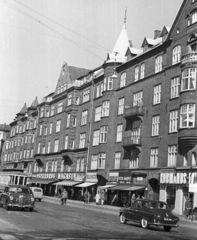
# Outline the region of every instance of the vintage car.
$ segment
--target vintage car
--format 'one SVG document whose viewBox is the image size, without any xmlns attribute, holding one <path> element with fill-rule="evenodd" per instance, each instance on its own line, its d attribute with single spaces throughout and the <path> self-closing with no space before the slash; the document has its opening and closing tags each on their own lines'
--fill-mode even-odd
<svg viewBox="0 0 197 240">
<path fill-rule="evenodd" d="M 119 213 L 120 221 L 123 225 L 124 224 L 128 221 L 130 221 L 137 222 L 141 224 L 142 228 L 148 228 L 150 224 L 151 225 L 159 226 L 163 226 L 165 231 L 170 231 L 172 227 L 178 227 L 179 218 L 172 213 L 172 211 L 165 202 L 154 200 L 137 199 L 132 206 L 128 207 L 121 208 Z"/>
<path fill-rule="evenodd" d="M 10 186 L 6 186 L 3 193 L 1 193 L 0 198 L 0 207 L 4 207 L 3 206 L 8 210 L 11 208 L 17 207 L 23 209 L 21 210 L 27 209 L 31 212 L 33 211 L 35 204 L 35 200 L 32 192 L 30 188 L 25 186 L 17 185 L 8 185 Z"/>
<path fill-rule="evenodd" d="M 30 189 L 31 189 L 34 196 L 35 200 L 37 200 L 41 201 L 43 197 L 43 192 L 42 188 L 36 187 L 30 187 Z"/>
</svg>

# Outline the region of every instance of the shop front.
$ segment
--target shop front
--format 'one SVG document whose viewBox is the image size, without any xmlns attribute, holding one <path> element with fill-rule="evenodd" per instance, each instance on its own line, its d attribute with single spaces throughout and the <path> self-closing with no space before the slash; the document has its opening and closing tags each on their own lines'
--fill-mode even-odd
<svg viewBox="0 0 197 240">
<path fill-rule="evenodd" d="M 85 177 L 85 175 L 84 173 L 68 172 L 61 172 L 63 173 L 58 173 L 58 178 L 59 182 L 52 184 L 56 186 L 56 190 L 55 191 L 57 196 L 60 197 L 61 193 L 64 188 L 67 190 L 68 194 L 68 198 L 71 199 L 78 199 L 78 196 L 79 194 L 76 188 L 74 188 L 74 186 L 80 184 L 84 181 Z"/>
<path fill-rule="evenodd" d="M 58 181 L 57 174 L 58 173 L 33 173 L 31 179 L 30 178 L 27 184 L 33 186 L 41 187 L 43 189 L 43 193 L 44 195 L 53 196 L 55 195 L 55 186 L 52 184 L 57 181 Z"/>
<path fill-rule="evenodd" d="M 162 171 L 160 174 L 160 200 L 167 202 L 168 205 L 172 208 L 175 213 L 180 215 L 184 214 L 185 210 L 185 203 L 188 196 L 191 200 L 193 205 L 193 208 L 197 206 L 197 169 L 178 169 L 178 168 L 174 170 Z"/>
</svg>

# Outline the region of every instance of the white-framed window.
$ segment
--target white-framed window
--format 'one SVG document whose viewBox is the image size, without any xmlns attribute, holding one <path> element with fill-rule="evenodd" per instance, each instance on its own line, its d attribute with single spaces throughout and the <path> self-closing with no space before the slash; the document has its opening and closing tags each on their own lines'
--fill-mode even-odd
<svg viewBox="0 0 197 240">
<path fill-rule="evenodd" d="M 133 98 L 133 107 L 143 105 L 143 91 L 138 91 L 140 92 L 134 93 Z"/>
<path fill-rule="evenodd" d="M 52 127 L 53 123 L 51 122 L 49 126 L 49 134 L 52 134 Z"/>
<path fill-rule="evenodd" d="M 118 115 L 120 115 L 124 113 L 124 98 L 120 98 L 119 100 L 118 111 Z"/>
<path fill-rule="evenodd" d="M 157 73 L 161 71 L 162 71 L 163 58 L 162 55 L 159 55 L 155 60 L 155 73 Z"/>
<path fill-rule="evenodd" d="M 114 169 L 119 169 L 120 167 L 121 153 L 122 152 L 116 152 L 115 154 L 115 158 Z"/>
<path fill-rule="evenodd" d="M 99 142 L 100 130 L 95 130 L 93 133 L 93 142 L 92 146 L 95 146 L 99 145 Z"/>
<path fill-rule="evenodd" d="M 28 149 L 26 153 L 26 157 L 29 158 L 30 156 L 30 150 Z"/>
<path fill-rule="evenodd" d="M 116 142 L 121 142 L 122 140 L 122 134 L 123 128 L 123 124 L 119 124 L 118 126 L 117 124 L 117 131 Z"/>
<path fill-rule="evenodd" d="M 34 149 L 32 147 L 31 152 L 31 158 L 33 158 Z"/>
<path fill-rule="evenodd" d="M 54 164 L 54 172 L 57 172 L 57 167 L 58 161 L 56 160 Z"/>
<path fill-rule="evenodd" d="M 48 172 L 48 167 L 49 163 L 50 162 L 46 161 L 45 170 L 45 172 Z"/>
<path fill-rule="evenodd" d="M 106 143 L 107 141 L 108 126 L 102 126 L 100 129 L 100 143 Z"/>
<path fill-rule="evenodd" d="M 57 112 L 58 113 L 62 112 L 63 108 L 63 102 L 62 101 L 58 103 Z"/>
<path fill-rule="evenodd" d="M 45 146 L 42 146 L 42 150 L 41 153 L 44 154 L 45 154 L 45 149 L 46 151 Z"/>
<path fill-rule="evenodd" d="M 51 166 L 51 172 L 54 172 L 54 168 L 55 162 L 53 159 Z"/>
<path fill-rule="evenodd" d="M 192 166 L 196 166 L 197 165 L 196 156 L 196 152 L 192 152 Z"/>
<path fill-rule="evenodd" d="M 86 133 L 81 133 L 80 135 L 79 144 L 79 148 L 85 148 L 85 143 Z"/>
<path fill-rule="evenodd" d="M 39 130 L 39 135 L 42 135 L 42 132 L 43 128 L 42 130 L 43 125 L 41 123 Z M 25 142 L 26 144 L 26 141 Z"/>
<path fill-rule="evenodd" d="M 142 63 L 141 66 L 140 71 L 141 69 L 140 75 L 140 79 L 143 79 L 145 76 L 145 63 Z"/>
<path fill-rule="evenodd" d="M 68 135 L 65 135 L 65 147 L 63 148 L 68 149 Z"/>
<path fill-rule="evenodd" d="M 161 84 L 154 86 L 154 91 L 153 104 L 157 104 L 161 103 Z"/>
<path fill-rule="evenodd" d="M 82 125 L 86 125 L 87 124 L 88 110 L 84 110 L 86 111 L 82 111 L 81 124 Z"/>
<path fill-rule="evenodd" d="M 94 154 L 92 155 L 91 156 L 91 170 L 97 169 L 98 155 Z"/>
<path fill-rule="evenodd" d="M 150 167 L 158 167 L 158 148 L 151 148 L 150 159 Z"/>
<path fill-rule="evenodd" d="M 71 116 L 70 112 L 67 116 L 67 120 L 66 127 L 69 127 L 70 125 L 70 120 Z"/>
<path fill-rule="evenodd" d="M 38 142 L 37 153 L 41 153 L 40 152 L 41 143 L 39 142 Z"/>
<path fill-rule="evenodd" d="M 107 89 L 109 90 L 113 90 L 113 80 L 111 76 L 108 76 L 108 84 Z"/>
<path fill-rule="evenodd" d="M 83 103 L 89 101 L 90 99 L 90 88 L 86 88 L 88 89 L 84 89 L 83 94 Z"/>
<path fill-rule="evenodd" d="M 59 132 L 60 132 L 61 124 L 61 120 L 57 120 L 56 125 L 56 133 Z"/>
<path fill-rule="evenodd" d="M 47 153 L 50 153 L 51 143 L 51 141 L 48 141 L 47 149 Z"/>
<path fill-rule="evenodd" d="M 68 99 L 67 104 L 69 107 L 72 103 L 72 93 L 69 93 L 68 95 Z"/>
<path fill-rule="evenodd" d="M 158 114 L 157 116 L 153 116 L 152 119 L 152 136 L 158 136 L 159 135 L 159 131 L 160 117 Z"/>
<path fill-rule="evenodd" d="M 105 167 L 105 165 L 106 153 L 99 153 L 98 156 L 98 167 L 97 165 L 98 169 L 104 169 Z"/>
<path fill-rule="evenodd" d="M 96 97 L 97 99 L 100 95 L 100 83 L 96 85 Z"/>
<path fill-rule="evenodd" d="M 32 135 L 29 135 L 28 138 L 28 143 L 31 143 L 32 139 Z"/>
<path fill-rule="evenodd" d="M 26 156 L 26 148 L 23 152 L 23 158 L 27 157 Z M 15 153 L 14 151 L 13 158 L 14 160 L 15 154 Z"/>
<path fill-rule="evenodd" d="M 102 108 L 103 107 L 99 106 L 95 108 L 95 122 L 96 122 L 101 120 L 101 116 Z"/>
<path fill-rule="evenodd" d="M 120 79 L 120 88 L 127 86 L 126 85 L 126 72 L 125 72 L 121 74 Z"/>
<path fill-rule="evenodd" d="M 46 135 L 47 135 L 47 126 L 45 124 L 43 127 L 43 134 Z"/>
<path fill-rule="evenodd" d="M 41 107 L 40 112 L 40 118 L 43 117 L 44 117 L 44 107 Z"/>
<path fill-rule="evenodd" d="M 33 134 L 32 137 L 32 143 L 36 142 L 35 141 L 35 134 Z"/>
<path fill-rule="evenodd" d="M 195 104 L 183 104 L 185 105 L 181 105 L 180 112 L 180 128 L 191 128 L 195 126 Z"/>
<path fill-rule="evenodd" d="M 187 68 L 182 71 L 181 86 L 181 91 L 194 90 L 196 89 L 196 68 Z"/>
<path fill-rule="evenodd" d="M 104 101 L 102 104 L 102 117 L 104 117 L 109 116 L 109 115 L 110 101 Z"/>
<path fill-rule="evenodd" d="M 179 89 L 180 81 L 180 77 L 174 77 L 176 78 L 172 78 L 171 81 L 171 98 L 174 98 L 179 97 Z"/>
<path fill-rule="evenodd" d="M 70 148 L 73 149 L 74 149 L 75 145 L 75 141 L 73 140 L 71 140 L 70 143 Z"/>
<path fill-rule="evenodd" d="M 169 129 L 169 133 L 177 132 L 179 130 L 177 129 L 178 123 L 178 110 L 174 110 L 170 111 L 170 120 Z"/>
<path fill-rule="evenodd" d="M 196 11 L 192 13 L 191 16 L 191 24 L 195 23 L 196 21 L 197 23 L 197 11 Z"/>
<path fill-rule="evenodd" d="M 172 146 L 168 146 L 168 167 L 175 166 L 176 166 L 177 160 L 177 146 L 175 145 L 170 145 Z"/>
<path fill-rule="evenodd" d="M 5 154 L 4 157 L 4 161 L 7 161 L 7 154 Z"/>
<path fill-rule="evenodd" d="M 22 159 L 22 153 L 23 153 L 21 149 L 20 154 L 20 159 Z"/>
<path fill-rule="evenodd" d="M 59 139 L 56 139 L 54 143 L 54 152 L 58 152 L 59 144 Z"/>
<path fill-rule="evenodd" d="M 85 162 L 84 158 L 81 158 L 80 166 L 80 170 L 81 172 L 85 170 L 84 169 Z"/>
<path fill-rule="evenodd" d="M 139 166 L 139 150 L 132 150 L 131 152 L 129 164 L 129 168 L 138 168 Z"/>
<path fill-rule="evenodd" d="M 173 65 L 180 62 L 181 56 L 181 47 L 182 46 L 178 45 L 174 47 L 172 51 L 172 63 Z"/>
<path fill-rule="evenodd" d="M 80 170 L 80 158 L 77 158 L 76 171 L 77 172 L 81 171 Z"/>
<path fill-rule="evenodd" d="M 139 79 L 139 66 L 136 66 L 134 72 L 135 76 L 134 74 L 134 81 L 138 81 Z"/>
<path fill-rule="evenodd" d="M 61 160 L 61 167 L 60 171 L 63 172 L 64 170 L 64 160 Z"/>
<path fill-rule="evenodd" d="M 55 108 L 53 104 L 51 107 L 51 116 L 55 115 L 54 114 L 54 110 Z"/>
<path fill-rule="evenodd" d="M 77 118 L 74 116 L 72 116 L 72 122 L 73 120 L 72 126 L 75 127 L 76 127 L 77 123 Z"/>
</svg>

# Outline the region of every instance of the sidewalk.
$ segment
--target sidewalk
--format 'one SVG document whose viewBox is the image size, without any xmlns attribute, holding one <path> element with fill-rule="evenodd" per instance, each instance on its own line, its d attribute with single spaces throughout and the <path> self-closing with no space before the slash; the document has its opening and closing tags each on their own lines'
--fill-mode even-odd
<svg viewBox="0 0 197 240">
<path fill-rule="evenodd" d="M 67 202 L 68 206 L 70 206 L 80 208 L 84 208 L 92 211 L 99 212 L 103 212 L 111 214 L 118 216 L 120 207 L 108 205 L 96 205 L 95 202 L 92 202 L 88 204 L 86 204 L 82 201 L 72 200 L 68 199 Z M 188 228 L 197 229 L 197 221 L 186 220 L 184 216 L 178 216 L 180 219 L 179 226 Z M 43 198 L 43 202 L 50 202 L 56 204 L 60 204 L 60 198 L 47 196 L 44 196 Z"/>
</svg>

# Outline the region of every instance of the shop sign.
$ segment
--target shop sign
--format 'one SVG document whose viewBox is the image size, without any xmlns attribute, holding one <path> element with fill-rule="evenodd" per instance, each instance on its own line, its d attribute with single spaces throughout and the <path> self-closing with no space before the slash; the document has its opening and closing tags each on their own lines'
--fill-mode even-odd
<svg viewBox="0 0 197 240">
<path fill-rule="evenodd" d="M 114 183 L 112 182 L 117 183 L 118 181 L 118 179 L 119 173 L 109 173 L 109 181 L 107 182 Z"/>
<path fill-rule="evenodd" d="M 84 174 L 76 173 L 58 173 L 58 179 L 70 180 L 79 181 L 83 181 L 83 180 L 85 176 Z"/>
<path fill-rule="evenodd" d="M 183 172 L 178 173 L 172 172 L 168 173 L 170 172 L 162 172 L 164 173 L 160 173 L 160 184 L 186 184 L 187 180 L 187 173 L 181 173 Z"/>
<path fill-rule="evenodd" d="M 87 173 L 86 177 L 86 181 L 89 182 L 96 182 L 97 184 L 98 180 L 97 177 L 97 173 Z"/>
<path fill-rule="evenodd" d="M 197 172 L 192 172 L 194 173 L 189 173 L 189 192 L 197 192 Z"/>
<path fill-rule="evenodd" d="M 52 173 L 48 174 L 48 173 L 43 174 L 39 173 L 41 174 L 37 173 L 39 174 L 32 174 L 33 179 L 34 178 L 45 179 L 55 179 L 55 172 L 53 175 Z"/>
<path fill-rule="evenodd" d="M 132 177 L 131 172 L 127 172 L 129 171 L 125 172 L 119 172 L 118 183 L 119 184 L 121 184 L 130 185 L 132 181 Z"/>
</svg>

